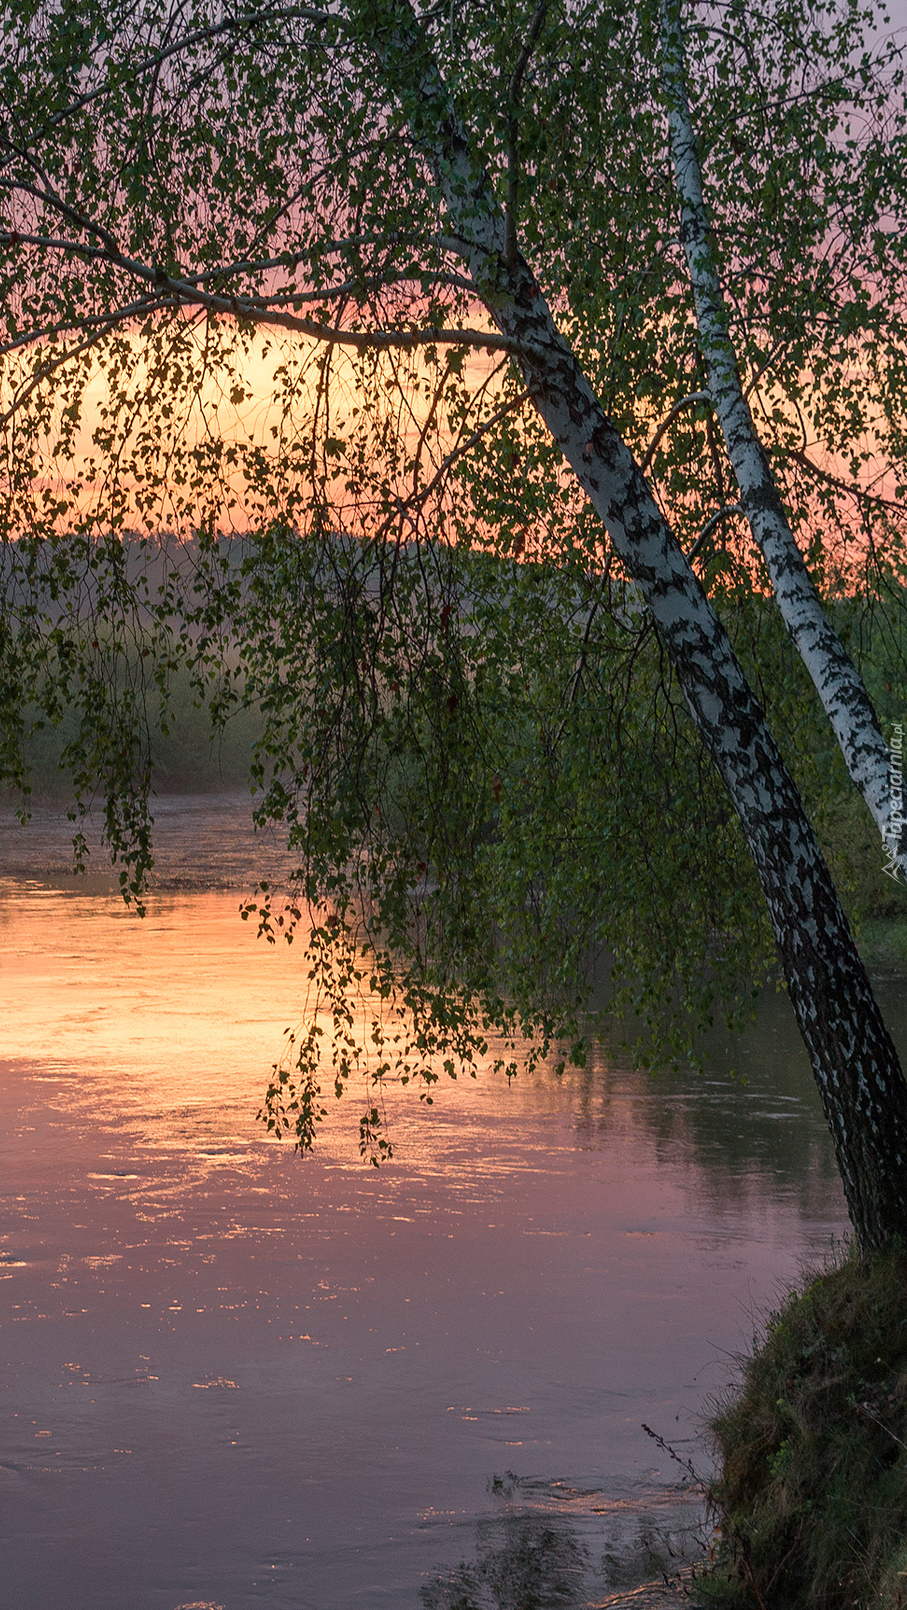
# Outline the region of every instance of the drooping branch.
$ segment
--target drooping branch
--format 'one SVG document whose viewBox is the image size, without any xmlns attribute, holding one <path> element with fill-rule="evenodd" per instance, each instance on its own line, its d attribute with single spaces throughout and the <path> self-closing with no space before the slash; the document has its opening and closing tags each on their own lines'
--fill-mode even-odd
<svg viewBox="0 0 907 1610">
<path fill-rule="evenodd" d="M 886 497 L 881 493 L 874 493 L 849 481 L 814 463 L 805 452 L 795 449 L 790 451 L 790 457 L 797 463 L 815 480 L 829 486 L 860 503 L 880 509 L 907 513 L 907 504 L 896 499 Z"/>
<path fill-rule="evenodd" d="M 62 353 L 58 353 L 38 367 L 17 391 L 12 401 L 0 415 L 0 427 L 6 426 L 37 390 L 54 374 L 100 343 L 122 320 L 114 315 L 82 340 L 66 347 Z M 173 303 L 164 303 L 160 305 L 174 307 Z"/>
<path fill-rule="evenodd" d="M 17 335 L 12 341 L 0 345 L 1 356 L 70 331 L 86 330 L 83 337 L 39 366 L 25 382 L 0 418 L 0 424 L 6 424 L 42 383 L 117 327 L 129 326 L 157 313 L 198 310 L 226 316 L 251 326 L 282 329 L 321 343 L 344 347 L 360 352 L 416 351 L 435 346 L 507 353 L 515 352 L 515 343 L 495 330 L 480 330 L 463 327 L 424 326 L 410 329 L 374 329 L 358 331 L 293 314 L 273 304 L 281 297 L 260 300 L 207 292 L 198 285 L 100 247 L 42 237 L 0 235 L 0 244 L 29 244 L 59 250 L 81 258 L 114 266 L 154 288 L 153 292 L 102 315 L 89 315 L 60 327 L 47 326 Z M 314 294 L 303 293 L 299 301 L 314 300 Z"/>
<path fill-rule="evenodd" d="M 394 515 L 387 518 L 374 534 L 374 541 L 382 541 L 396 519 L 414 509 L 419 511 L 443 481 L 448 472 L 458 460 L 470 453 L 497 424 L 521 407 L 529 400 L 530 393 L 526 389 L 504 403 L 477 426 L 469 436 L 460 441 L 446 454 L 434 475 L 423 487 L 416 489 L 408 498 L 397 500 Z"/>
</svg>

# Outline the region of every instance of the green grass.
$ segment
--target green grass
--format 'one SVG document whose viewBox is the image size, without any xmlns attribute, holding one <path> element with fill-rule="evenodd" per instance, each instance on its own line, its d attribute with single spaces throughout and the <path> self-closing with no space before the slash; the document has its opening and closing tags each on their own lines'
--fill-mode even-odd
<svg viewBox="0 0 907 1610">
<path fill-rule="evenodd" d="M 907 916 L 868 918 L 860 924 L 858 935 L 859 949 L 865 962 L 872 972 L 900 976 L 907 976 Z"/>
<path fill-rule="evenodd" d="M 819 825 L 820 841 L 844 908 L 853 927 L 861 955 L 871 972 L 891 976 L 907 976 L 907 885 L 885 873 L 886 858 L 879 833 L 863 801 L 849 781 L 822 813 Z"/>
<path fill-rule="evenodd" d="M 764 1337 L 746 1364 L 738 1389 L 719 1407 L 710 1425 L 720 1457 L 721 1473 L 712 1490 L 721 1538 L 714 1570 L 697 1584 L 703 1601 L 754 1610 L 900 1610 L 907 1600 L 907 1258 L 898 1251 L 862 1265 L 855 1257 L 815 1278 L 769 1319 Z"/>
</svg>

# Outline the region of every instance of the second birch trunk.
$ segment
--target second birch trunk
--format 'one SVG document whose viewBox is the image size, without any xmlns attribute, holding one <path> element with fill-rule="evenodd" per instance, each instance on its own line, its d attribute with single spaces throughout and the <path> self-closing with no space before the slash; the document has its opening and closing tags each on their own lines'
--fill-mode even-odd
<svg viewBox="0 0 907 1610">
<path fill-rule="evenodd" d="M 707 371 L 709 392 L 740 494 L 740 504 L 764 559 L 785 626 L 817 690 L 850 773 L 878 827 L 892 866 L 907 880 L 907 822 L 901 817 L 892 783 L 892 758 L 864 684 L 826 615 L 796 541 L 742 387 L 715 255 L 712 225 L 704 199 L 702 175 L 688 98 L 684 43 L 678 0 L 660 0 L 664 87 L 676 188 L 680 205 L 681 237 L 692 287 L 701 348 Z"/>
</svg>

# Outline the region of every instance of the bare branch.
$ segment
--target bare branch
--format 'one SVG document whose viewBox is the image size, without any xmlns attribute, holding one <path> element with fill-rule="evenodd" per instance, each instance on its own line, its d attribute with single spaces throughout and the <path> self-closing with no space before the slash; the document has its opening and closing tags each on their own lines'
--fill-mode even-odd
<svg viewBox="0 0 907 1610">
<path fill-rule="evenodd" d="M 173 310 L 184 305 L 180 300 L 170 297 L 156 298 L 148 294 L 110 313 L 89 315 L 71 322 L 51 325 L 30 330 L 5 343 L 0 343 L 0 357 L 6 356 L 25 347 L 80 331 L 87 332 L 101 328 L 105 330 L 117 324 L 126 323 L 160 311 Z"/>
<path fill-rule="evenodd" d="M 321 302 L 343 296 L 353 296 L 365 290 L 393 284 L 400 285 L 419 281 L 451 289 L 458 289 L 475 295 L 475 285 L 463 275 L 415 269 L 409 270 L 392 270 L 315 289 L 302 291 L 287 287 L 264 299 L 270 306 L 282 301 L 299 306 Z M 237 263 L 196 275 L 186 275 L 187 282 L 201 286 L 207 281 L 228 279 L 242 273 L 262 273 L 269 269 L 287 266 L 283 260 L 277 258 L 257 263 Z"/>
<path fill-rule="evenodd" d="M 822 468 L 809 459 L 805 452 L 792 449 L 788 455 L 815 478 L 824 482 L 861 502 L 885 509 L 907 512 L 907 504 L 894 499 L 887 498 L 878 493 L 872 493 Z"/>
<path fill-rule="evenodd" d="M 16 230 L 0 230 L 0 245 L 14 249 L 20 246 L 33 246 L 48 251 L 55 251 L 79 257 L 87 261 L 100 260 L 110 261 L 112 254 L 110 248 L 91 246 L 81 242 L 58 237 L 36 235 L 24 233 Z"/>
<path fill-rule="evenodd" d="M 645 475 L 650 467 L 654 454 L 663 438 L 679 414 L 689 407 L 699 404 L 711 404 L 710 394 L 703 392 L 697 392 L 680 399 L 673 407 L 657 429 L 640 464 L 640 472 Z"/>
<path fill-rule="evenodd" d="M 26 194 L 50 207 L 79 228 L 101 241 L 110 253 L 118 253 L 119 249 L 114 235 L 104 227 L 80 212 L 51 189 L 42 189 L 23 180 L 13 180 L 5 179 L 0 181 L 0 188 L 11 192 Z M 17 231 L 10 231 L 11 243 L 15 244 Z"/>
<path fill-rule="evenodd" d="M 742 505 L 737 504 L 723 506 L 706 522 L 688 553 L 687 558 L 690 565 L 697 558 L 709 537 L 724 519 L 744 513 Z"/>
</svg>

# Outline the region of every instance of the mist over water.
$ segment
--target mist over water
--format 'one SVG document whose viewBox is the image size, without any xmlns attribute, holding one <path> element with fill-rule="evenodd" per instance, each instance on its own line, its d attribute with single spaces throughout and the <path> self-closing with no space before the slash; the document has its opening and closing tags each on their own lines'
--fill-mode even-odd
<svg viewBox="0 0 907 1610">
<path fill-rule="evenodd" d="M 0 817 L 0 911 L 4 1004 L 0 1289 L 4 1342 L 0 1375 L 0 1597 L 18 1610 L 172 1610 L 190 1606 L 452 1610 L 457 1601 L 514 1610 L 528 1602 L 586 1605 L 651 1576 L 694 1541 L 699 1500 L 641 1428 L 643 1421 L 706 1469 L 697 1437 L 704 1403 L 724 1385 L 761 1309 L 847 1229 L 831 1146 L 785 999 L 769 995 L 743 1048 L 713 1042 L 706 1074 L 648 1078 L 603 1055 L 581 1074 L 443 1084 L 430 1110 L 409 1090 L 387 1095 L 395 1159 L 376 1172 L 358 1159 L 356 1097 L 332 1110 L 316 1155 L 303 1161 L 267 1139 L 254 1117 L 286 1027 L 298 1021 L 304 983 L 301 950 L 267 947 L 237 915 L 241 897 L 281 859 L 249 831 L 247 800 L 159 802 L 157 886 L 143 922 L 122 907 L 104 870 L 82 885 L 67 877 L 66 822 L 48 810 L 27 829 Z M 892 985 L 885 1004 L 903 1041 L 903 997 Z"/>
</svg>

